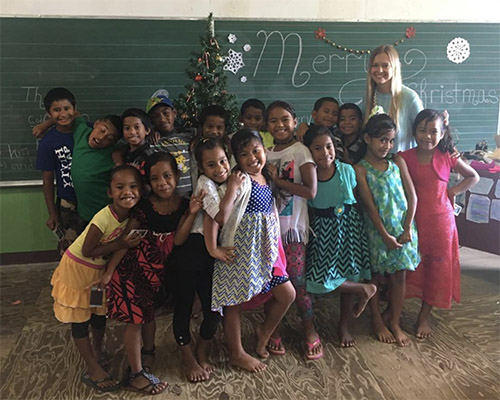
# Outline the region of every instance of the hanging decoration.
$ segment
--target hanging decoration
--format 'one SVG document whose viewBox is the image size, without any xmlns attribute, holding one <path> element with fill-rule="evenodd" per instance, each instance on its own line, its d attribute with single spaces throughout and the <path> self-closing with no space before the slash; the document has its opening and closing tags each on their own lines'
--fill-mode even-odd
<svg viewBox="0 0 500 400">
<path fill-rule="evenodd" d="M 225 60 L 225 63 L 223 69 L 231 72 L 235 75 L 241 67 L 245 66 L 245 65 L 243 61 L 243 57 L 241 52 L 237 52 L 232 49 L 228 49 L 228 55 Z"/>
<path fill-rule="evenodd" d="M 236 35 L 231 33 L 232 34 L 229 34 L 227 38 L 229 42 L 229 43 L 234 44 L 237 40 L 237 39 Z"/>
<path fill-rule="evenodd" d="M 341 44 L 339 44 L 331 40 L 326 37 L 326 32 L 324 28 L 318 28 L 315 32 L 315 38 L 321 40 L 338 49 L 339 50 L 344 51 L 349 53 L 360 54 L 370 54 L 372 50 L 368 49 L 357 49 L 351 48 Z M 402 43 L 407 39 L 415 38 L 416 32 L 415 27 L 411 26 L 406 29 L 405 33 L 405 37 L 402 38 L 392 43 L 393 46 L 397 46 Z"/>
<path fill-rule="evenodd" d="M 246 83 L 247 81 L 247 77 L 245 76 L 241 76 L 240 80 L 242 83 Z"/>
<path fill-rule="evenodd" d="M 454 63 L 459 64 L 468 59 L 470 55 L 470 47 L 469 43 L 465 38 L 457 37 L 449 42 L 447 46 L 447 56 L 448 60 Z"/>
</svg>

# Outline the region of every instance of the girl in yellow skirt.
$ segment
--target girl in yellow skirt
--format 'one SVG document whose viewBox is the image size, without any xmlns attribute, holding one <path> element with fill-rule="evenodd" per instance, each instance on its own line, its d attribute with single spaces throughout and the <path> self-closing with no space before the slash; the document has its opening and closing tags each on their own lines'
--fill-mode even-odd
<svg viewBox="0 0 500 400">
<path fill-rule="evenodd" d="M 86 363 L 87 371 L 81 378 L 82 382 L 101 392 L 117 390 L 120 386 L 98 362 L 102 356 L 101 347 L 105 329 L 107 307 L 103 300 L 101 306 L 91 306 L 90 286 L 103 275 L 107 261 L 105 257 L 117 250 L 137 246 L 141 239 L 139 235 L 123 235 L 126 227 L 131 209 L 137 204 L 141 196 L 141 176 L 137 169 L 127 164 L 114 168 L 111 173 L 108 195 L 113 201 L 95 215 L 84 231 L 66 251 L 52 277 L 52 296 L 54 300 L 54 312 L 57 319 L 64 323 L 71 323 L 72 336 L 78 350 Z M 92 328 L 92 344 L 89 338 L 89 324 Z"/>
</svg>

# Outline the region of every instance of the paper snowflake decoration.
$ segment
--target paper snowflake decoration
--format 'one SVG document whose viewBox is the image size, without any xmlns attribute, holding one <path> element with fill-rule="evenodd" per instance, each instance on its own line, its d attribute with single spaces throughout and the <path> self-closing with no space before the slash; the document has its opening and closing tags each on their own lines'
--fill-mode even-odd
<svg viewBox="0 0 500 400">
<path fill-rule="evenodd" d="M 225 59 L 225 64 L 223 68 L 223 69 L 231 72 L 235 75 L 241 67 L 245 66 L 245 65 L 243 61 L 242 53 L 241 52 L 237 52 L 232 49 L 228 49 L 228 55 Z"/>
<path fill-rule="evenodd" d="M 246 52 L 249 52 L 251 50 L 251 46 L 250 44 L 246 44 L 243 46 L 243 50 Z"/>
<path fill-rule="evenodd" d="M 232 44 L 236 42 L 237 40 L 237 39 L 236 35 L 231 33 L 232 34 L 229 34 L 227 38 L 228 38 L 228 41 Z"/>
<path fill-rule="evenodd" d="M 457 37 L 448 43 L 447 48 L 447 58 L 452 62 L 457 64 L 461 63 L 467 59 L 470 55 L 470 48 L 469 44 L 467 40 L 460 37 Z"/>
<path fill-rule="evenodd" d="M 246 83 L 247 81 L 247 77 L 245 76 L 241 76 L 240 80 L 242 83 Z"/>
</svg>

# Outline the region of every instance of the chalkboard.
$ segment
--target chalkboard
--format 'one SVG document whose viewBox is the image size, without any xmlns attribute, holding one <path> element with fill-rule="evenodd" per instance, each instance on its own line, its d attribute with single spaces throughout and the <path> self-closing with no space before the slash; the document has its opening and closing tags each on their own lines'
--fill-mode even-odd
<svg viewBox="0 0 500 400">
<path fill-rule="evenodd" d="M 216 20 L 215 28 L 218 41 L 225 52 L 232 48 L 236 67 L 228 72 L 230 89 L 237 95 L 239 103 L 250 97 L 257 97 L 266 103 L 278 99 L 290 101 L 296 108 L 299 120 L 309 122 L 313 101 L 322 96 L 333 96 L 341 102 L 360 102 L 364 94 L 368 54 L 355 53 L 405 38 L 407 29 L 413 26 L 415 36 L 399 44 L 398 49 L 403 66 L 404 84 L 416 90 L 427 107 L 449 110 L 459 150 L 471 150 L 479 140 L 484 139 L 491 143 L 498 126 L 500 90 L 500 24 L 391 23 L 259 21 Z M 41 174 L 35 168 L 37 142 L 31 137 L 31 127 L 44 118 L 42 99 L 46 91 L 53 87 L 65 86 L 75 94 L 80 111 L 91 120 L 108 113 L 120 113 L 127 107 L 144 107 L 149 96 L 158 88 L 167 88 L 174 99 L 188 82 L 184 72 L 192 52 L 200 49 L 199 37 L 204 31 L 206 21 L 154 20 L 55 19 L 1 18 L 0 23 L 0 138 L 0 180 L 5 181 L 21 181 L 39 178 Z M 341 50 L 315 37 L 315 30 L 323 28 L 326 38 L 340 45 Z M 447 47 L 462 63 L 452 62 L 447 55 Z M 468 44 L 470 53 L 463 49 Z"/>
</svg>

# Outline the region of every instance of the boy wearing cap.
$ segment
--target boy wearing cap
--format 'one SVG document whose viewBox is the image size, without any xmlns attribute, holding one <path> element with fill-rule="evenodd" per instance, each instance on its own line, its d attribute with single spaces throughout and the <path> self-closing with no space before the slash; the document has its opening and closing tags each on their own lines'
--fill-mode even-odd
<svg viewBox="0 0 500 400">
<path fill-rule="evenodd" d="M 160 89 L 153 94 L 147 103 L 146 110 L 154 127 L 159 135 L 158 141 L 154 144 L 159 151 L 169 152 L 176 160 L 178 168 L 180 173 L 176 191 L 180 196 L 189 196 L 192 190 L 191 169 L 190 143 L 193 136 L 193 132 L 180 133 L 175 130 L 174 123 L 177 113 L 172 101 L 169 99 L 167 90 Z M 156 135 L 150 135 L 151 138 Z"/>
</svg>

